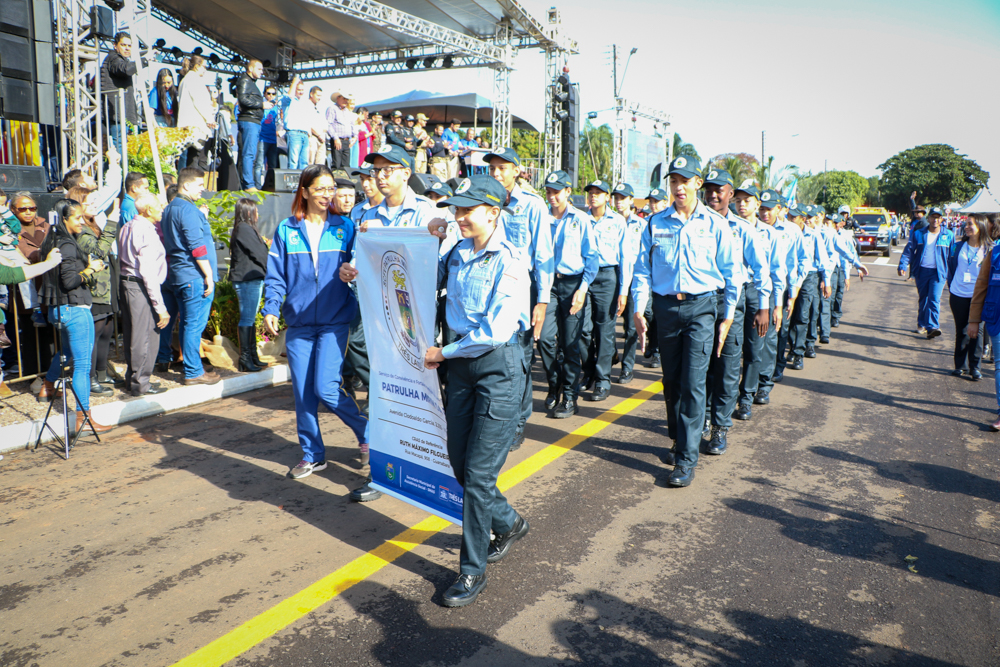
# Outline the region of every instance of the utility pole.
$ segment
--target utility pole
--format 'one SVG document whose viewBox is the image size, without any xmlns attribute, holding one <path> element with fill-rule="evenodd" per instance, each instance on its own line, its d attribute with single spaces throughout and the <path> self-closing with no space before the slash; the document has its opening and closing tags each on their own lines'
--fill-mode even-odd
<svg viewBox="0 0 1000 667">
<path fill-rule="evenodd" d="M 762 130 L 761 153 L 761 165 L 763 166 L 765 162 L 765 137 L 766 131 Z"/>
</svg>

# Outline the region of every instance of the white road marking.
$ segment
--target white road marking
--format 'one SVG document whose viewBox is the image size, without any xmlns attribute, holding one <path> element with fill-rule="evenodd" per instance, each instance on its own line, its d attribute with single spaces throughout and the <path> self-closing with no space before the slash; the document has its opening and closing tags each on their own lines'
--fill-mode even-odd
<svg viewBox="0 0 1000 667">
<path fill-rule="evenodd" d="M 886 257 L 878 257 L 874 262 L 874 264 L 879 265 L 888 265 L 890 262 L 890 258 Z"/>
</svg>

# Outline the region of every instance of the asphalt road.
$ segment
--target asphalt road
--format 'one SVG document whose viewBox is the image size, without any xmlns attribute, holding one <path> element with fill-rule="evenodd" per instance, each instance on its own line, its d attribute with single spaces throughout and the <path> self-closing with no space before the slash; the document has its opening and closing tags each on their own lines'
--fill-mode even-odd
<svg viewBox="0 0 1000 667">
<path fill-rule="evenodd" d="M 607 412 L 660 378 L 643 366 L 630 386 L 616 386 L 605 404 L 582 403 L 579 417 L 557 422 L 536 413 L 527 428 L 528 441 L 506 467 L 525 461 L 575 429 L 606 426 L 513 487 L 507 495 L 531 523 L 531 533 L 499 564 L 489 567 L 489 587 L 473 607 L 444 609 L 439 600 L 457 572 L 459 541 L 456 527 L 421 531 L 386 564 L 366 553 L 386 554 L 389 542 L 428 516 L 392 498 L 357 506 L 346 495 L 362 481 L 348 433 L 328 412 L 320 416 L 333 466 L 298 483 L 285 476 L 299 458 L 289 386 L 263 390 L 120 428 L 100 444 L 84 443 L 64 462 L 50 449 L 12 454 L 1 463 L 4 517 L 0 522 L 0 666 L 117 665 L 223 664 L 268 667 L 315 665 L 553 666 L 558 665 L 997 665 L 1000 525 L 997 435 L 986 430 L 995 406 L 991 368 L 980 384 L 949 376 L 954 328 L 945 314 L 944 336 L 932 342 L 914 335 L 916 290 L 889 266 L 873 266 L 874 276 L 848 293 L 845 319 L 817 358 L 775 388 L 771 403 L 732 430 L 726 456 L 702 459 L 690 489 L 669 489 L 657 454 L 668 440 L 661 396 L 646 400 L 608 424 Z M 333 572 L 338 582 L 301 593 Z"/>
</svg>

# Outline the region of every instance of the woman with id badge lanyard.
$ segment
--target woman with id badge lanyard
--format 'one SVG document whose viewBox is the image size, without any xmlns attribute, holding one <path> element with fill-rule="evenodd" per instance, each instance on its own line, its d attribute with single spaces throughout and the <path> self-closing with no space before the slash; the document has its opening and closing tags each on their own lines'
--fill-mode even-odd
<svg viewBox="0 0 1000 667">
<path fill-rule="evenodd" d="M 989 237 L 987 221 L 983 215 L 971 215 L 964 225 L 965 239 L 955 244 L 948 262 L 948 281 L 950 297 L 950 306 L 956 326 L 956 340 L 954 356 L 955 368 L 951 375 L 958 376 L 968 374 L 974 382 L 982 378 L 980 367 L 983 349 L 983 340 L 982 336 L 970 337 L 967 330 L 970 320 L 970 309 L 976 284 L 984 260 L 992 252 L 993 242 Z M 983 324 L 979 323 L 978 334 L 983 332 Z"/>
</svg>

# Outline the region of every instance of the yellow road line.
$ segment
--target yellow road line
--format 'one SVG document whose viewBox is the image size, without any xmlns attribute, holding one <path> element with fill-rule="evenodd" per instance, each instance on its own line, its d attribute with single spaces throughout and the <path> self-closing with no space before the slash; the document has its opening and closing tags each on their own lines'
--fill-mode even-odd
<svg viewBox="0 0 1000 667">
<path fill-rule="evenodd" d="M 354 585 L 366 579 L 445 528 L 452 523 L 435 516 L 430 516 L 385 543 L 361 556 L 176 663 L 174 667 L 219 667 L 331 600 Z M 656 382 L 621 402 L 500 475 L 497 486 L 504 492 L 556 460 L 588 438 L 595 435 L 622 416 L 629 413 L 662 391 L 662 383 Z"/>
</svg>

